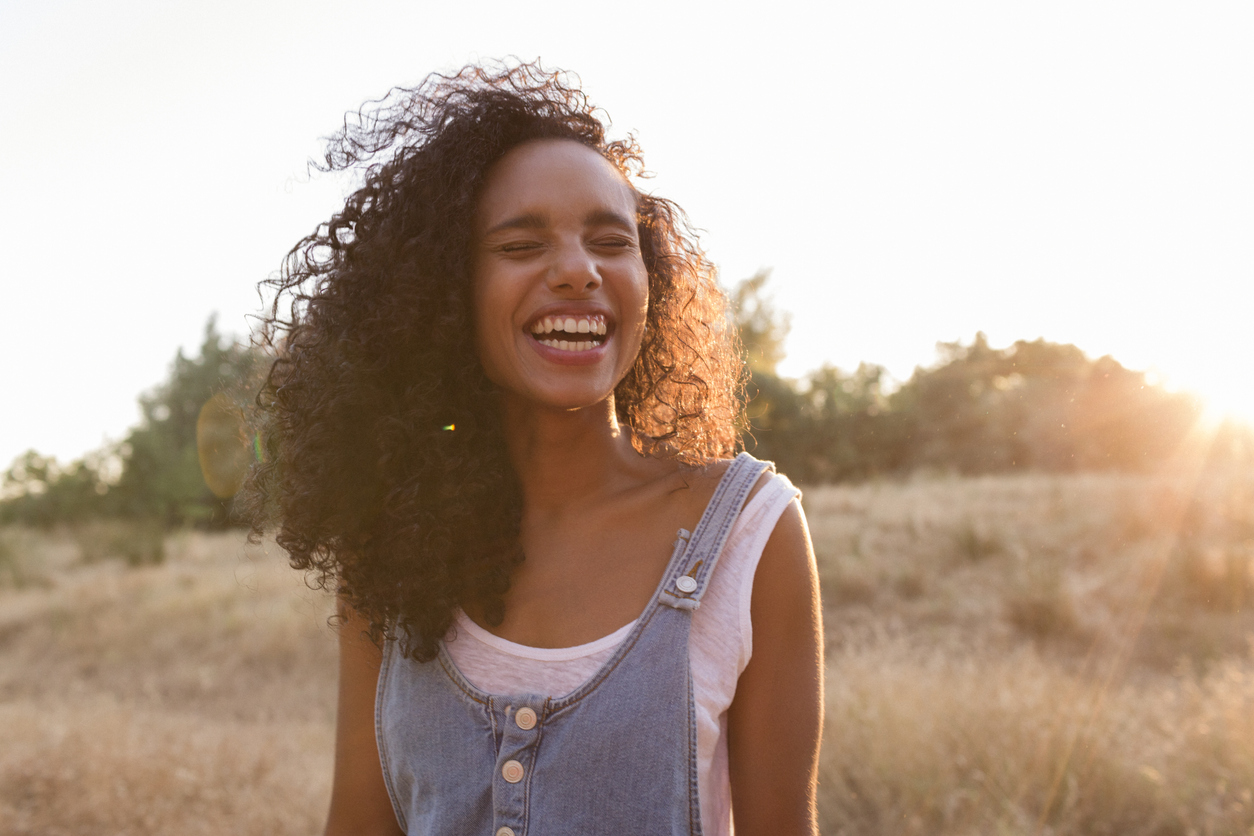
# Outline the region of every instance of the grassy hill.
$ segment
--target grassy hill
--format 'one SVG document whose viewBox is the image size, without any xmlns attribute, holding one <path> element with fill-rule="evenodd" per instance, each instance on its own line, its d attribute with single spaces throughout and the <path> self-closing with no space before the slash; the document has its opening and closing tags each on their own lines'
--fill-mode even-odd
<svg viewBox="0 0 1254 836">
<path fill-rule="evenodd" d="M 1154 477 L 1113 475 L 942 477 L 810 489 L 805 499 L 822 574 L 828 644 L 828 706 L 819 807 L 826 834 L 1132 834 L 1247 833 L 1254 825 L 1254 578 L 1254 474 L 1180 471 Z M 0 834 L 318 833 L 328 797 L 333 742 L 335 649 L 327 597 L 307 589 L 273 546 L 246 546 L 237 534 L 179 533 L 165 537 L 119 525 L 98 525 L 49 533 L 13 528 L 0 531 Z"/>
</svg>

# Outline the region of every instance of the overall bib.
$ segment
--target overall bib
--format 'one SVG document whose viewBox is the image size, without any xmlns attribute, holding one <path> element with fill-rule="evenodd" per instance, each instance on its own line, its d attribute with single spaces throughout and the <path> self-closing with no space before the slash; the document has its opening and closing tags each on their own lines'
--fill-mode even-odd
<svg viewBox="0 0 1254 836">
<path fill-rule="evenodd" d="M 594 675 L 569 694 L 554 698 L 530 694 L 490 695 L 471 685 L 452 662 L 443 643 L 436 659 L 423 664 L 404 657 L 393 642 L 386 643 L 376 699 L 376 733 L 385 781 L 399 824 L 408 834 L 498 836 L 623 836 L 627 834 L 694 836 L 701 833 L 693 691 L 688 658 L 690 615 L 697 608 L 733 525 L 757 479 L 769 465 L 743 453 L 729 466 L 693 534 L 681 529 L 670 563 L 649 603 L 628 636 Z"/>
</svg>

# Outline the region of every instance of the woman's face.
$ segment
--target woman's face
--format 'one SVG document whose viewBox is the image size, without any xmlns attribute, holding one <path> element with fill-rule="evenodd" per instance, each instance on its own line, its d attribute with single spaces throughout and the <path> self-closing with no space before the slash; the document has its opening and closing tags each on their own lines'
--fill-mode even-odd
<svg viewBox="0 0 1254 836">
<path fill-rule="evenodd" d="M 476 342 L 480 359 L 489 378 L 511 395 L 552 408 L 571 409 L 597 404 L 607 398 L 633 365 L 641 345 L 648 302 L 648 282 L 637 231 L 635 195 L 616 168 L 596 152 L 570 140 L 544 140 L 527 143 L 510 151 L 489 170 L 476 214 L 473 270 Z"/>
</svg>

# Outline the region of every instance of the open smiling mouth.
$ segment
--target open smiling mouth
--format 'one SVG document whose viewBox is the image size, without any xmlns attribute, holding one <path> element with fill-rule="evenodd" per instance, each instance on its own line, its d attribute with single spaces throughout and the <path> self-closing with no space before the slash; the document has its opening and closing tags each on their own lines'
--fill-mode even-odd
<svg viewBox="0 0 1254 836">
<path fill-rule="evenodd" d="M 531 326 L 531 333 L 534 339 L 548 347 L 564 351 L 577 352 L 586 351 L 604 344 L 607 338 L 607 327 L 604 316 L 599 315 L 585 316 L 558 315 L 542 317 Z"/>
</svg>

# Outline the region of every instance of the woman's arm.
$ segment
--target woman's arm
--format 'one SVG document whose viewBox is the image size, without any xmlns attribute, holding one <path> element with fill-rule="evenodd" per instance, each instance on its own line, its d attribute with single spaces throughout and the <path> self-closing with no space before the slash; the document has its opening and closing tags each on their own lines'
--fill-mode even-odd
<svg viewBox="0 0 1254 836">
<path fill-rule="evenodd" d="M 729 714 L 729 768 L 736 836 L 816 835 L 815 798 L 823 703 L 823 641 L 816 565 L 806 523 L 798 502 L 792 502 L 783 513 L 765 547 L 755 575 L 751 603 L 753 657 L 741 675 Z"/>
<path fill-rule="evenodd" d="M 383 654 L 364 634 L 368 625 L 352 608 L 341 602 L 338 607 L 340 618 L 340 652 L 335 765 L 330 811 L 325 831 L 326 836 L 394 836 L 401 833 L 384 782 L 375 733 L 375 695 Z"/>
</svg>

